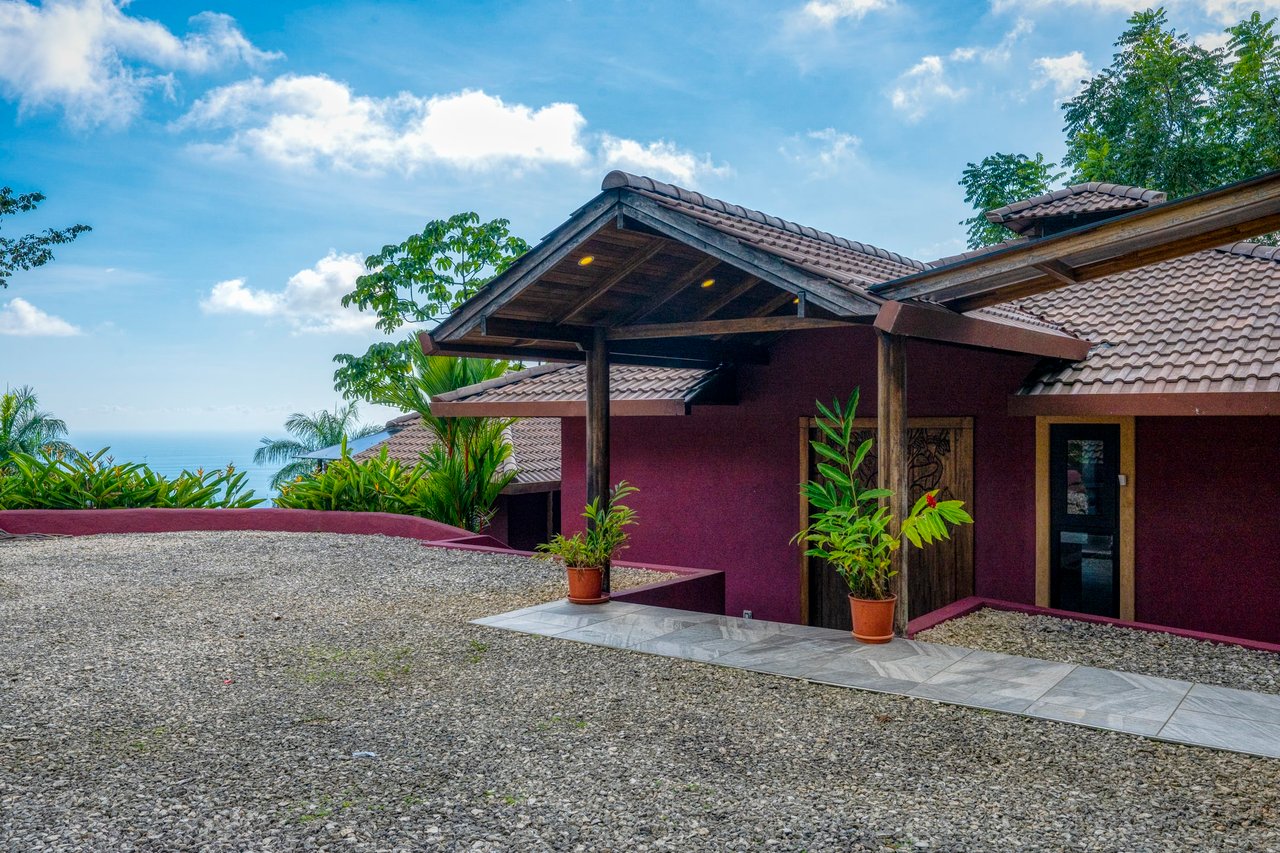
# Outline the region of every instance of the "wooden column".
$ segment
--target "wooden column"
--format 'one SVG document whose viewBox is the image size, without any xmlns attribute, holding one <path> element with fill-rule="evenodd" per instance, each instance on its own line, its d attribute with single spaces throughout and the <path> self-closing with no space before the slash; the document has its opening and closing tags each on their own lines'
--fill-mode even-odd
<svg viewBox="0 0 1280 853">
<path fill-rule="evenodd" d="M 900 523 L 910 509 L 906 393 L 907 372 L 904 337 L 877 331 L 877 436 L 878 486 L 894 491 L 893 497 L 888 499 L 893 518 L 891 532 L 897 536 Z M 892 560 L 897 573 L 891 587 L 898 600 L 895 615 L 895 633 L 905 637 L 909 617 L 908 546 L 904 541 Z"/>
<path fill-rule="evenodd" d="M 587 415 L 586 420 L 586 475 L 587 503 L 599 499 L 602 504 L 607 500 L 610 480 L 609 433 L 609 402 L 610 390 L 609 361 L 605 328 L 596 326 L 586 358 L 587 381 L 586 400 Z M 610 566 L 606 564 L 603 571 L 602 591 L 606 593 L 610 591 Z"/>
</svg>

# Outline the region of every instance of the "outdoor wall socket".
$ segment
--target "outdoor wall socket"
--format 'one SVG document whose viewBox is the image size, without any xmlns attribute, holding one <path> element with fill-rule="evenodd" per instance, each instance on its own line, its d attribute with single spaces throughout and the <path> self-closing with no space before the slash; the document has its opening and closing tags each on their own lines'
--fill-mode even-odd
<svg viewBox="0 0 1280 853">
<path fill-rule="evenodd" d="M 748 620 L 753 619 L 752 610 L 744 610 L 743 613 L 742 618 Z"/>
</svg>

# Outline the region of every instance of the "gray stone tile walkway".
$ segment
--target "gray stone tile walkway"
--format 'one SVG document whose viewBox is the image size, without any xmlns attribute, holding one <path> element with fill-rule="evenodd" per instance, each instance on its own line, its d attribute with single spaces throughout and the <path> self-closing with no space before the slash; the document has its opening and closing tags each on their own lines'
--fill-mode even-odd
<svg viewBox="0 0 1280 853">
<path fill-rule="evenodd" d="M 1161 740 L 1280 758 L 1280 696 L 910 640 L 896 640 L 884 645 L 859 645 L 847 632 L 617 602 L 585 607 L 560 601 L 475 620 L 480 625 L 790 677 L 818 683 L 910 696 L 1145 736 Z"/>
</svg>

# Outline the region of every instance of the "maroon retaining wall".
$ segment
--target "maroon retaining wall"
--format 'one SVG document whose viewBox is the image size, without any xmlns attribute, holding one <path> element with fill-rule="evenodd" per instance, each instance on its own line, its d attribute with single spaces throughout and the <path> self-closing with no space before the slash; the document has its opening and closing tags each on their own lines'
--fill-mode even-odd
<svg viewBox="0 0 1280 853">
<path fill-rule="evenodd" d="M 469 531 L 421 518 L 394 514 L 262 508 L 244 509 L 122 509 L 98 510 L 0 510 L 0 528 L 11 533 L 45 533 L 77 536 L 116 533 L 155 533 L 159 532 L 252 530 L 280 532 L 322 532 L 346 534 L 384 535 L 416 539 L 429 542 L 478 538 Z M 489 537 L 481 537 L 488 543 L 497 542 Z"/>
<path fill-rule="evenodd" d="M 625 479 L 642 490 L 629 502 L 640 515 L 627 556 L 637 560 L 723 570 L 727 613 L 734 616 L 749 608 L 758 619 L 800 622 L 799 549 L 789 543 L 799 525 L 799 419 L 815 415 L 814 399 L 846 398 L 855 385 L 862 388 L 861 416 L 874 417 L 876 356 L 870 328 L 792 333 L 772 348 L 770 365 L 741 367 L 739 406 L 697 406 L 689 417 L 621 417 L 611 425 L 611 474 L 614 481 Z M 912 340 L 909 345 L 908 409 L 912 416 L 974 416 L 976 594 L 1034 602 L 1034 419 L 1007 416 L 1007 395 L 1017 388 L 1034 363 L 1034 358 L 944 347 Z M 584 419 L 564 419 L 562 434 L 562 526 L 566 533 L 582 529 L 581 508 L 585 501 Z"/>
<path fill-rule="evenodd" d="M 680 577 L 628 589 L 612 594 L 611 600 L 716 614 L 723 614 L 725 610 L 725 573 L 717 570 L 692 570 L 675 567 L 618 563 L 627 566 L 659 572 L 677 572 Z"/>
</svg>

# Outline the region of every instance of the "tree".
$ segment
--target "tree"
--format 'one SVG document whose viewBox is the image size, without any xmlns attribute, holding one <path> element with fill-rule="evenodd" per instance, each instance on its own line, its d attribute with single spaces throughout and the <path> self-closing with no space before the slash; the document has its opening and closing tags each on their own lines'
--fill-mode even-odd
<svg viewBox="0 0 1280 853">
<path fill-rule="evenodd" d="M 509 233 L 509 220 L 496 219 L 483 223 L 475 212 L 463 212 L 444 220 L 430 221 L 420 234 L 412 235 L 400 244 L 384 246 L 381 252 L 366 259 L 366 267 L 372 272 L 357 279 L 355 290 L 343 297 L 341 304 L 377 312 L 377 327 L 390 334 L 406 323 L 437 322 L 460 305 L 493 277 L 501 273 L 530 248 L 524 240 Z"/>
<path fill-rule="evenodd" d="M 1162 189 L 1174 199 L 1223 184 L 1228 150 L 1215 130 L 1214 113 L 1217 93 L 1222 82 L 1226 57 L 1224 50 L 1208 51 L 1168 26 L 1165 10 L 1158 8 L 1135 13 L 1117 41 L 1112 63 L 1092 78 L 1081 93 L 1064 104 L 1067 151 L 1062 164 L 1073 169 L 1073 180 L 1111 182 Z"/>
<path fill-rule="evenodd" d="M 81 234 L 92 230 L 89 226 L 77 224 L 65 229 L 48 229 L 38 234 L 30 234 L 14 239 L 0 236 L 0 288 L 8 287 L 8 278 L 18 270 L 27 270 L 44 265 L 53 259 L 52 247 L 71 242 Z M 45 200 L 45 196 L 37 192 L 16 195 L 10 187 L 0 187 L 0 218 L 26 212 L 34 211 L 41 202 Z"/>
<path fill-rule="evenodd" d="M 965 189 L 965 201 L 971 205 L 976 214 L 960 222 L 968 228 L 968 248 L 974 249 L 1008 240 L 1011 235 L 1006 229 L 987 220 L 983 213 L 1010 203 L 1049 192 L 1053 183 L 1063 179 L 1064 173 L 1054 171 L 1057 164 L 1045 161 L 1043 154 L 1037 153 L 1033 159 L 1021 154 L 996 153 L 985 157 L 979 164 L 968 162 L 959 183 Z"/>
<path fill-rule="evenodd" d="M 37 396 L 31 387 L 25 386 L 17 389 L 8 389 L 0 398 L 0 466 L 4 465 L 12 454 L 17 452 L 36 455 L 42 451 L 52 454 L 72 452 L 74 448 L 65 440 L 67 429 L 65 422 L 40 409 Z"/>
<path fill-rule="evenodd" d="M 278 489 L 284 484 L 315 472 L 319 466 L 315 460 L 301 459 L 302 455 L 381 431 L 379 426 L 358 424 L 357 406 L 354 402 L 344 406 L 338 406 L 332 411 L 322 411 L 309 414 L 293 413 L 285 423 L 285 428 L 294 438 L 282 439 L 263 438 L 254 455 L 254 462 L 259 465 L 284 463 L 272 479 L 272 487 Z"/>
<path fill-rule="evenodd" d="M 1227 180 L 1243 179 L 1262 172 L 1280 168 L 1280 45 L 1274 30 L 1276 19 L 1263 21 L 1259 13 L 1255 11 L 1249 18 L 1226 30 L 1231 38 L 1226 48 L 1231 58 L 1229 69 L 1222 80 L 1213 123 L 1225 151 L 1225 176 Z"/>
</svg>

